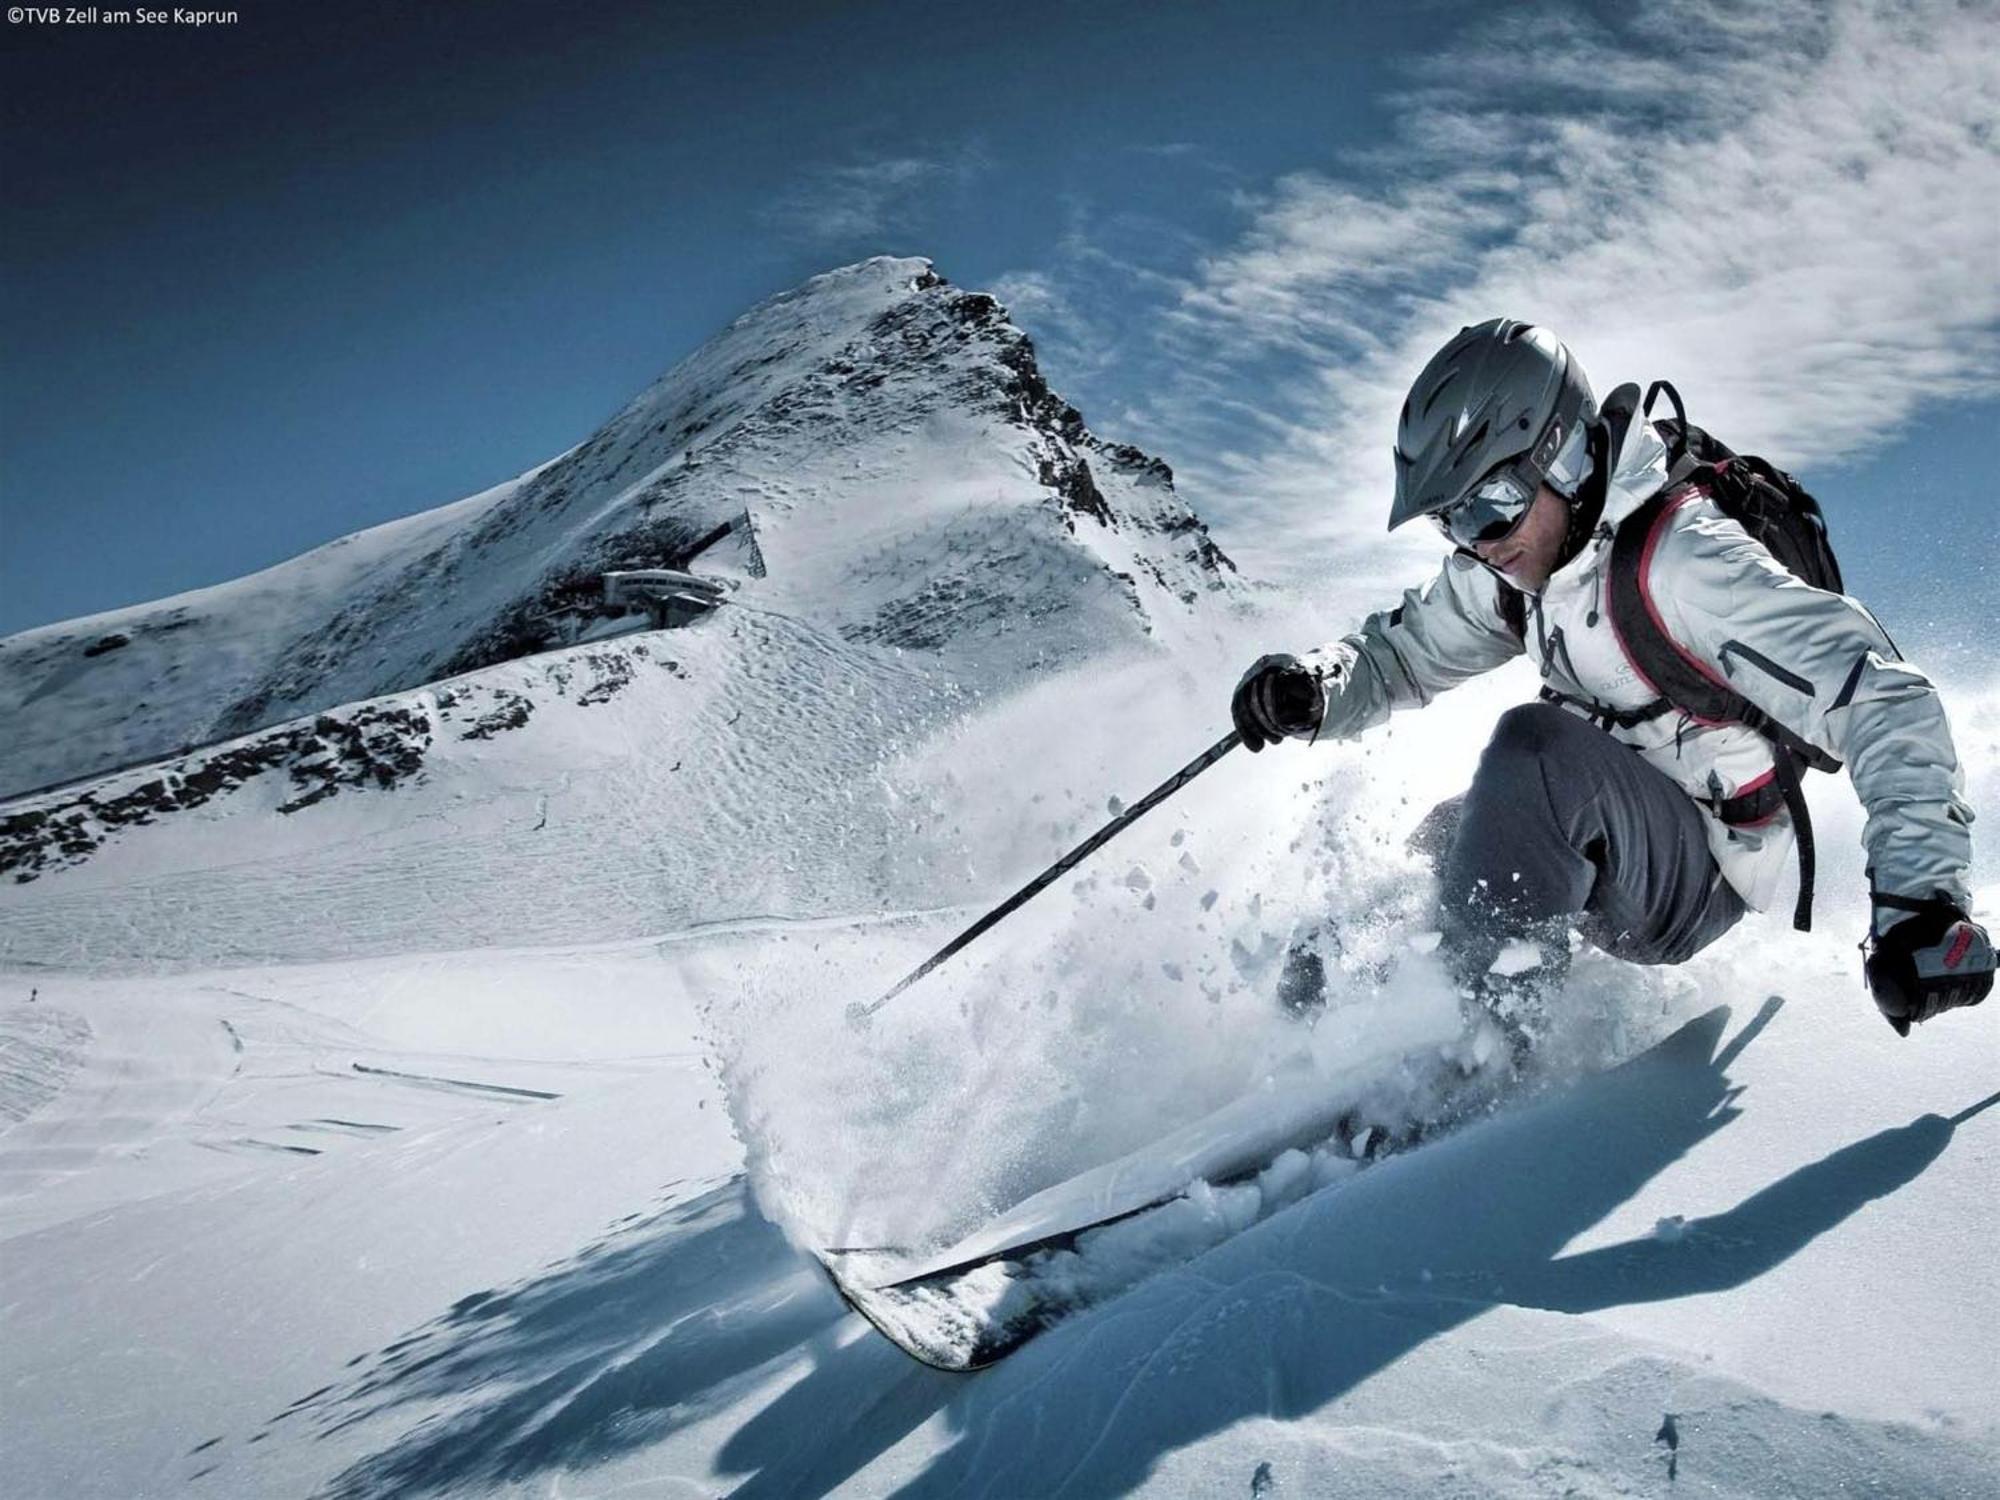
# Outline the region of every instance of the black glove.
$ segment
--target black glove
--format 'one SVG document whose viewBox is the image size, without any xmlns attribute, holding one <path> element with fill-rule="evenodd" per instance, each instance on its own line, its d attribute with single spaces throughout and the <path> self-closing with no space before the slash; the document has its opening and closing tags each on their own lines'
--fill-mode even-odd
<svg viewBox="0 0 2000 1500">
<path fill-rule="evenodd" d="M 1285 737 L 1307 737 L 1317 734 L 1325 709 L 1325 697 L 1319 678 L 1297 658 L 1287 653 L 1262 656 L 1244 674 L 1235 691 L 1231 707 L 1233 721 L 1245 747 L 1254 752 Z"/>
<path fill-rule="evenodd" d="M 1919 902 L 1894 901 L 1893 905 L 1918 912 L 1889 928 L 1870 943 L 1865 962 L 1866 977 L 1880 1010 L 1899 1035 L 1906 1036 L 1911 1027 L 1950 1009 L 1978 1004 L 1992 991 L 1996 956 L 1987 932 L 1949 901 Z M 1887 904 L 1878 894 L 1877 905 Z"/>
</svg>

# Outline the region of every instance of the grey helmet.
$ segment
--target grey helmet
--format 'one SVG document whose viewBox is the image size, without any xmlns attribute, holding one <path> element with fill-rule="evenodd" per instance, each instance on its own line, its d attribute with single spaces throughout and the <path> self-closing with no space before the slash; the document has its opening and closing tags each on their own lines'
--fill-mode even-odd
<svg viewBox="0 0 2000 1500">
<path fill-rule="evenodd" d="M 1495 319 L 1460 331 L 1432 358 L 1414 382 L 1399 419 L 1395 449 L 1395 488 L 1389 528 L 1454 507 L 1493 472 L 1511 464 L 1522 470 L 1531 494 L 1560 456 L 1569 461 L 1582 452 L 1582 434 L 1596 416 L 1596 401 L 1581 367 L 1564 344 L 1546 330 L 1517 320 Z"/>
</svg>

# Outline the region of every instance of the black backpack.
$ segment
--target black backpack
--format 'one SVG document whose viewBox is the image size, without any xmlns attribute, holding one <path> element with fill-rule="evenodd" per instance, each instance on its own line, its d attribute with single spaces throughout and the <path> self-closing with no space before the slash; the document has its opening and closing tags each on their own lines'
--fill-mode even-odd
<svg viewBox="0 0 2000 1500">
<path fill-rule="evenodd" d="M 1664 391 L 1676 414 L 1655 423 L 1668 445 L 1668 484 L 1622 522 L 1614 536 L 1608 574 L 1608 603 L 1614 626 L 1639 672 L 1660 696 L 1644 709 L 1616 715 L 1614 720 L 1630 725 L 1678 710 L 1705 724 L 1740 722 L 1766 738 L 1774 747 L 1774 775 L 1732 798 L 1717 798 L 1713 811 L 1725 824 L 1751 824 L 1770 818 L 1781 806 L 1790 813 L 1797 841 L 1801 882 L 1793 925 L 1810 931 L 1815 865 L 1815 840 L 1798 776 L 1804 767 L 1837 772 L 1841 763 L 1768 716 L 1727 682 L 1737 669 L 1730 656 L 1810 695 L 1811 685 L 1748 647 L 1723 650 L 1722 677 L 1684 651 L 1662 628 L 1642 590 L 1642 569 L 1649 540 L 1663 515 L 1693 488 L 1702 492 L 1797 577 L 1813 587 L 1836 593 L 1845 592 L 1820 505 L 1793 477 L 1759 456 L 1739 454 L 1688 420 L 1678 392 L 1666 380 L 1653 383 L 1639 412 L 1644 419 Z"/>
<path fill-rule="evenodd" d="M 1794 574 L 1813 587 L 1844 594 L 1842 574 L 1830 542 L 1821 505 L 1796 479 L 1759 456 L 1739 454 L 1704 430 L 1688 422 L 1678 391 L 1663 379 L 1652 384 L 1640 413 L 1649 419 L 1653 402 L 1664 392 L 1676 413 L 1655 423 L 1668 444 L 1669 470 L 1668 491 L 1690 482 L 1707 489 L 1713 501 Z"/>
</svg>

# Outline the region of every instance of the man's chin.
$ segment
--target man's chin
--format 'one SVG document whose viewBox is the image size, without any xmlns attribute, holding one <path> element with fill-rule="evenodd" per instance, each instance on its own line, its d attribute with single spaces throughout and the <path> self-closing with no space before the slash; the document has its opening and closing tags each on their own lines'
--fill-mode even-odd
<svg viewBox="0 0 2000 1500">
<path fill-rule="evenodd" d="M 1488 562 L 1487 567 L 1514 588 L 1530 594 L 1539 594 L 1547 579 L 1536 576 L 1532 568 L 1519 558 L 1504 564 Z"/>
</svg>

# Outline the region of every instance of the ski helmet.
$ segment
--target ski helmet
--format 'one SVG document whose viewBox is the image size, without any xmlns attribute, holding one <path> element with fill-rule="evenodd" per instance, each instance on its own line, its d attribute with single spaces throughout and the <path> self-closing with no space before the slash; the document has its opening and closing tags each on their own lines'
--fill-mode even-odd
<svg viewBox="0 0 2000 1500">
<path fill-rule="evenodd" d="M 1596 415 L 1596 401 L 1581 367 L 1564 344 L 1543 328 L 1504 317 L 1463 329 L 1432 358 L 1414 382 L 1400 415 L 1395 448 L 1395 488 L 1389 527 L 1392 531 L 1415 517 L 1447 513 L 1491 480 L 1518 497 L 1523 512 L 1560 457 L 1571 460 L 1582 451 L 1581 436 Z M 1465 543 L 1452 527 L 1453 540 Z"/>
</svg>

